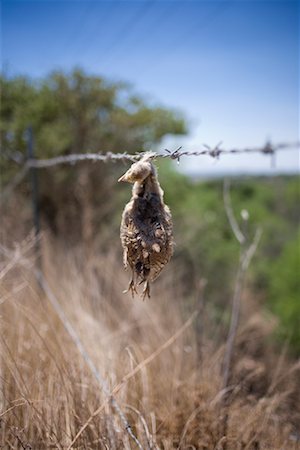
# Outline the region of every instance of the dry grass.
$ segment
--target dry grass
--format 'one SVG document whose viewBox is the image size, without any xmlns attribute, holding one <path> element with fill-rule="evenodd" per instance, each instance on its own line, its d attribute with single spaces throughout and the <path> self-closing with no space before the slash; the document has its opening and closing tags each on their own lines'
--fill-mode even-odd
<svg viewBox="0 0 300 450">
<path fill-rule="evenodd" d="M 292 402 L 297 392 L 297 368 L 288 366 L 284 355 L 271 354 L 270 346 L 263 343 L 270 331 L 267 322 L 254 316 L 241 325 L 235 358 L 234 385 L 230 386 L 227 402 L 223 401 L 221 370 L 223 346 L 217 344 L 218 340 L 206 337 L 214 334 L 206 314 L 205 319 L 202 313 L 196 317 L 197 326 L 191 325 L 164 347 L 169 338 L 176 334 L 188 316 L 172 266 L 166 272 L 154 290 L 153 298 L 144 302 L 121 294 L 128 281 L 128 276 L 121 267 L 119 255 L 112 254 L 87 256 L 79 249 L 68 252 L 53 243 L 44 248 L 46 278 L 78 333 L 102 376 L 106 378 L 112 391 L 119 384 L 115 396 L 144 449 L 249 449 L 299 449 L 292 436 L 296 410 L 292 411 Z M 79 449 L 132 449 L 136 448 L 63 327 L 49 302 L 32 277 L 30 265 L 20 257 L 25 252 L 30 255 L 30 243 L 24 243 L 25 248 L 14 258 L 6 253 L 0 274 L 2 280 L 0 308 L 1 320 L 1 378 L 0 447 L 10 449 L 74 448 Z M 225 414 L 229 417 L 226 436 L 221 435 Z M 201 324 L 205 328 L 200 337 L 195 331 Z M 145 364 L 146 359 L 157 350 L 157 355 Z M 135 375 L 126 378 L 133 370 Z"/>
</svg>

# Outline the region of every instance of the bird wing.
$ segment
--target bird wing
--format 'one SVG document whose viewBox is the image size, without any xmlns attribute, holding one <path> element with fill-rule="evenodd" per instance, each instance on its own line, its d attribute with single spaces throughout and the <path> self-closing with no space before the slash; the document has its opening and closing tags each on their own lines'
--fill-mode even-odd
<svg viewBox="0 0 300 450">
<path fill-rule="evenodd" d="M 168 207 L 165 204 L 162 212 L 159 216 L 154 228 L 155 244 L 151 246 L 153 250 L 150 255 L 150 274 L 149 278 L 152 282 L 157 278 L 164 267 L 169 261 L 173 253 L 173 232 L 172 221 L 170 211 Z"/>
<path fill-rule="evenodd" d="M 123 259 L 125 267 L 129 264 L 132 269 L 142 281 L 148 279 L 153 282 L 158 276 L 173 254 L 173 238 L 171 214 L 168 207 L 163 204 L 159 212 L 153 216 L 150 215 L 146 220 L 140 221 L 138 214 L 137 216 L 134 199 L 126 205 L 122 216 L 120 236 L 123 248 Z"/>
</svg>

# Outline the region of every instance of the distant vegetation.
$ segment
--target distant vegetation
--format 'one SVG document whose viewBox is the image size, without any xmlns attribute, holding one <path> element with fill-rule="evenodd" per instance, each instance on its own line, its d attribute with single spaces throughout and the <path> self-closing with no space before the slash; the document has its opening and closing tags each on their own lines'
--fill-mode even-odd
<svg viewBox="0 0 300 450">
<path fill-rule="evenodd" d="M 184 134 L 187 129 L 183 116 L 179 113 L 160 106 L 151 104 L 136 94 L 127 83 L 113 83 L 103 78 L 89 75 L 80 70 L 75 70 L 69 74 L 54 72 L 47 77 L 38 81 L 22 77 L 10 78 L 4 75 L 0 78 L 1 98 L 0 112 L 2 153 L 0 162 L 1 182 L 5 185 L 19 169 L 14 160 L 26 159 L 27 137 L 27 129 L 30 124 L 33 129 L 35 153 L 35 157 L 50 157 L 73 153 L 96 152 L 136 152 L 155 145 L 167 134 Z M 94 238 L 103 217 L 95 217 L 94 210 L 99 209 L 103 195 L 107 195 L 107 189 L 112 168 L 108 168 L 103 164 L 88 164 L 80 164 L 80 169 L 64 168 L 41 172 L 40 204 L 49 225 L 55 233 L 65 232 L 70 235 L 69 225 L 70 221 L 75 224 L 72 235 L 90 241 Z M 59 201 L 64 204 L 64 215 L 58 212 Z M 23 184 L 23 192 L 27 194 L 27 186 Z M 80 212 L 80 220 L 78 220 L 78 208 Z"/>
<path fill-rule="evenodd" d="M 249 278 L 251 293 L 263 307 L 267 307 L 276 314 L 279 320 L 279 335 L 283 341 L 288 342 L 296 353 L 300 353 L 300 271 L 299 210 L 300 198 L 299 181 L 297 177 L 279 176 L 270 178 L 237 178 L 232 181 L 231 196 L 235 214 L 244 232 L 251 237 L 258 226 L 262 227 L 263 235 L 255 256 L 255 261 L 250 268 Z M 175 224 L 175 231 L 177 243 L 175 258 L 183 259 L 185 270 L 182 274 L 183 282 L 190 286 L 190 273 L 195 281 L 200 277 L 207 278 L 207 297 L 214 300 L 216 316 L 222 315 L 225 307 L 228 303 L 232 287 L 228 280 L 233 280 L 237 267 L 239 248 L 228 223 L 223 202 L 223 180 L 195 182 L 178 173 L 167 164 L 162 164 L 160 172 L 166 194 L 166 200 L 172 208 Z M 247 210 L 250 219 L 244 225 L 241 215 L 242 210 Z"/>
<path fill-rule="evenodd" d="M 263 235 L 250 266 L 242 295 L 241 318 L 232 353 L 230 383 L 224 387 L 223 355 L 231 314 L 231 305 L 240 251 L 225 213 L 222 180 L 195 181 L 179 173 L 170 160 L 159 160 L 157 164 L 166 202 L 172 209 L 176 245 L 174 257 L 153 287 L 153 296 L 147 303 L 121 294 L 128 283 L 128 273 L 123 269 L 119 233 L 121 213 L 130 196 L 130 186 L 117 184 L 117 180 L 124 171 L 124 164 L 84 163 L 39 170 L 39 205 L 43 234 L 41 242 L 43 268 L 46 278 L 97 367 L 112 388 L 119 385 L 116 397 L 144 448 L 218 450 L 258 449 L 267 448 L 277 450 L 299 445 L 300 410 L 299 401 L 299 366 L 294 357 L 300 354 L 299 217 L 299 182 L 296 177 L 252 178 L 235 178 L 231 184 L 231 200 L 234 212 L 244 234 L 251 240 L 258 226 L 262 228 Z M 35 253 L 33 239 L 25 238 L 32 229 L 31 195 L 28 177 L 2 201 L 0 314 L 3 331 L 1 341 L 1 380 L 0 445 L 12 448 L 76 448 L 104 448 L 119 449 L 130 448 L 128 437 L 61 324 L 56 313 L 32 276 Z M 115 83 L 76 70 L 69 74 L 56 72 L 39 81 L 1 76 L 1 187 L 8 186 L 26 159 L 26 129 L 31 124 L 34 133 L 35 153 L 38 158 L 91 151 L 134 152 L 156 147 L 165 135 L 187 133 L 187 124 L 180 113 L 146 102 L 134 93 L 128 85 Z M 190 313 L 197 310 L 198 314 L 193 326 L 165 347 L 171 336 L 176 334 Z M 148 365 L 144 363 L 151 354 L 156 355 Z M 133 375 L 123 382 L 133 370 Z"/>
<path fill-rule="evenodd" d="M 1 162 L 2 184 L 6 184 L 20 167 L 12 160 L 26 158 L 26 130 L 29 124 L 33 127 L 36 157 L 46 157 L 91 151 L 123 151 L 134 152 L 155 147 L 166 134 L 186 134 L 187 126 L 183 116 L 175 111 L 149 104 L 133 92 L 132 88 L 123 83 L 112 83 L 100 77 L 90 76 L 78 69 L 69 74 L 55 72 L 38 82 L 23 77 L 9 78 L 3 75 L 1 79 L 1 139 L 3 148 Z M 241 219 L 241 210 L 246 209 L 250 215 L 244 232 L 251 237 L 257 226 L 263 227 L 263 236 L 250 274 L 249 290 L 264 306 L 268 306 L 279 318 L 279 335 L 290 343 L 293 350 L 300 351 L 299 319 L 300 315 L 299 289 L 299 238 L 297 234 L 299 222 L 299 183 L 296 177 L 277 177 L 273 178 L 246 178 L 233 180 L 231 192 L 232 201 L 236 217 Z M 166 201 L 171 207 L 175 223 L 175 234 L 177 245 L 174 258 L 180 265 L 179 275 L 186 297 L 192 299 L 195 286 L 201 277 L 208 280 L 206 291 L 216 320 L 227 320 L 223 309 L 229 303 L 238 260 L 239 248 L 229 227 L 224 208 L 221 180 L 196 182 L 177 172 L 169 161 L 159 162 L 161 183 L 165 191 Z M 122 208 L 129 197 L 128 188 L 117 186 L 116 180 L 122 170 L 119 165 L 82 163 L 74 167 L 61 167 L 39 171 L 40 191 L 39 202 L 44 224 L 58 237 L 62 237 L 73 246 L 82 240 L 88 249 L 98 241 L 102 248 L 117 236 Z M 28 199 L 29 187 L 26 181 L 19 189 L 19 194 Z M 29 209 L 22 207 L 25 223 L 27 218 L 30 225 Z"/>
</svg>

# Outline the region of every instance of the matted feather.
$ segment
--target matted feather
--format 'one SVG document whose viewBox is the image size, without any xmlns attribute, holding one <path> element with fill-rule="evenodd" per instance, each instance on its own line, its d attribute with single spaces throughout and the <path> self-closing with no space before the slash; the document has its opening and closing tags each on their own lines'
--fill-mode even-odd
<svg viewBox="0 0 300 450">
<path fill-rule="evenodd" d="M 131 291 L 133 297 L 137 290 L 138 285 L 144 283 L 144 288 L 142 292 L 143 298 L 150 297 L 150 287 L 149 283 L 154 281 L 159 275 L 164 267 L 170 259 L 173 253 L 173 227 L 171 214 L 168 206 L 164 204 L 163 197 L 163 192 L 158 181 L 156 170 L 151 160 L 152 152 L 144 155 L 140 161 L 133 164 L 130 168 L 119 180 L 134 183 L 132 191 L 132 198 L 123 211 L 120 232 L 121 241 L 123 249 L 123 259 L 125 267 L 130 266 L 132 273 L 132 278 L 128 288 L 125 292 Z"/>
</svg>

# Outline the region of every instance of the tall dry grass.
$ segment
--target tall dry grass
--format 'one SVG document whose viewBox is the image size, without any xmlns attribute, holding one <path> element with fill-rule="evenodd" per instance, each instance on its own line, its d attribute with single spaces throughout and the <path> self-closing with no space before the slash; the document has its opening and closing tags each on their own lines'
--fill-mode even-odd
<svg viewBox="0 0 300 450">
<path fill-rule="evenodd" d="M 218 329 L 209 319 L 208 306 L 200 308 L 200 312 L 191 325 L 178 333 L 190 314 L 199 307 L 196 295 L 194 304 L 186 305 L 177 282 L 178 267 L 170 266 L 156 285 L 151 299 L 146 302 L 121 294 L 128 282 L 128 276 L 122 268 L 120 255 L 113 253 L 84 255 L 83 249 L 67 250 L 60 244 L 48 241 L 43 247 L 45 276 L 50 286 L 80 337 L 101 375 L 105 378 L 144 449 L 256 449 L 289 450 L 299 448 L 294 432 L 296 408 L 294 401 L 298 392 L 296 367 L 288 364 L 285 356 L 274 353 L 272 345 L 267 343 L 271 328 L 266 320 L 247 310 L 248 319 L 241 324 L 234 357 L 233 383 L 225 394 L 222 390 L 221 364 L 224 349 Z M 24 242 L 22 249 L 12 251 L 2 248 L 0 319 L 1 323 L 1 381 L 0 446 L 9 449 L 43 449 L 50 448 L 67 449 L 132 449 L 136 448 L 63 326 L 44 293 L 40 289 L 32 275 L 32 242 Z M 228 420 L 226 436 L 222 435 L 224 417 Z"/>
</svg>

